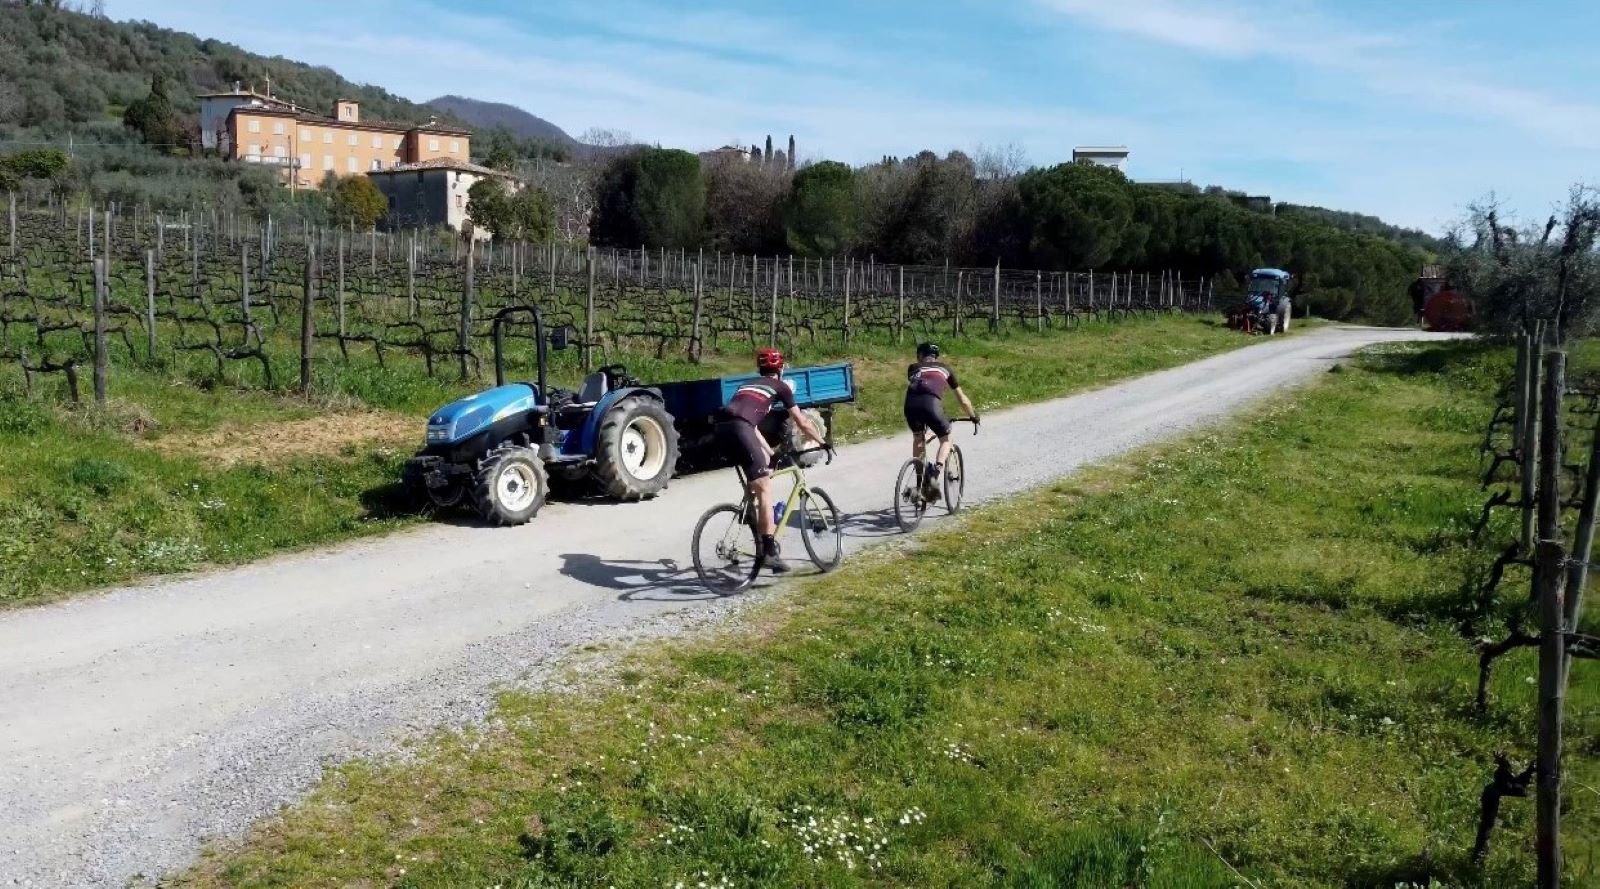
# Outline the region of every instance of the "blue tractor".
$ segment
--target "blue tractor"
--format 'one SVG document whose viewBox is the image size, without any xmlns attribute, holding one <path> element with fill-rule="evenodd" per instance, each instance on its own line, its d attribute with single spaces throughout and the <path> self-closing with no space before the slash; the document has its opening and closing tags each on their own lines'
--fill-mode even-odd
<svg viewBox="0 0 1600 889">
<path fill-rule="evenodd" d="M 502 310 L 492 319 L 496 387 L 443 406 L 428 419 L 425 447 L 406 464 L 403 480 L 407 487 L 439 508 L 470 506 L 490 525 L 521 525 L 534 517 L 548 496 L 552 480 L 570 485 L 591 485 L 605 496 L 626 502 L 652 498 L 666 488 L 676 470 L 715 468 L 720 462 L 711 434 L 716 412 L 747 375 L 647 385 L 632 377 L 622 365 L 609 365 L 586 377 L 577 392 L 551 387 L 547 383 L 548 348 L 563 349 L 569 345 L 568 327 L 548 331 L 537 307 L 517 306 Z M 798 403 L 826 430 L 833 405 L 855 399 L 853 369 L 848 363 L 790 370 L 785 376 L 795 390 Z M 507 325 L 524 316 L 532 320 L 538 368 L 536 382 L 506 382 L 504 357 Z M 761 428 L 774 445 L 796 435 L 777 410 Z"/>
<path fill-rule="evenodd" d="M 548 348 L 567 348 L 567 327 L 548 332 L 537 307 L 517 306 L 501 310 L 493 319 L 496 387 L 441 407 L 429 418 L 424 449 L 406 464 L 404 482 L 438 507 L 472 506 L 487 523 L 518 526 L 533 518 L 548 497 L 551 474 L 564 481 L 593 480 L 604 494 L 623 500 L 651 499 L 667 486 L 678 462 L 678 435 L 659 390 L 639 384 L 620 365 L 608 366 L 588 376 L 576 393 L 547 385 Z M 506 327 L 518 315 L 532 318 L 538 366 L 536 382 L 506 382 L 504 362 Z"/>
</svg>

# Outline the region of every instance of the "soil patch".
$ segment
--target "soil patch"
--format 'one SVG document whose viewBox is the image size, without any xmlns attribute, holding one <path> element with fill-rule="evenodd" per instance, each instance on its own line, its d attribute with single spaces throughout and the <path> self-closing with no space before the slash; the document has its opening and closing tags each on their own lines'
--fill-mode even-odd
<svg viewBox="0 0 1600 889">
<path fill-rule="evenodd" d="M 421 425 L 417 418 L 397 413 L 374 411 L 351 414 L 337 414 L 277 422 L 247 425 L 230 424 L 199 434 L 175 434 L 141 442 L 143 446 L 172 456 L 202 454 L 224 468 L 242 464 L 271 465 L 296 459 L 338 455 L 356 447 L 379 445 L 419 444 Z"/>
</svg>

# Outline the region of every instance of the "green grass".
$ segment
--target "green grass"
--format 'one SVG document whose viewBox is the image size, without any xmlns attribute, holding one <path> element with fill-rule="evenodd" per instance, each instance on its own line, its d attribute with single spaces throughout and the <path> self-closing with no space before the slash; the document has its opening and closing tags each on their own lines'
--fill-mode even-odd
<svg viewBox="0 0 1600 889">
<path fill-rule="evenodd" d="M 1471 714 L 1476 656 L 1455 628 L 1463 579 L 1490 556 L 1463 538 L 1479 503 L 1475 449 L 1505 357 L 1473 345 L 1394 348 L 1350 366 L 1231 429 L 1155 450 L 1015 502 L 981 511 L 908 553 L 877 551 L 801 588 L 718 638 L 651 647 L 621 660 L 614 681 L 581 694 L 506 694 L 486 728 L 429 740 L 404 761 L 351 763 L 334 770 L 307 800 L 260 826 L 239 846 L 217 846 L 175 886 L 761 886 L 1272 887 L 1511 886 L 1531 883 L 1532 801 L 1509 800 L 1485 871 L 1467 862 L 1481 792 L 1497 749 L 1526 757 L 1533 732 L 1530 652 L 1502 664 L 1490 714 Z M 1570 795 L 1566 837 L 1573 887 L 1600 879 L 1600 674 L 1579 663 L 1569 701 Z"/>
<path fill-rule="evenodd" d="M 0 512 L 0 607 L 38 602 L 139 577 L 254 559 L 277 552 L 387 530 L 411 521 L 392 486 L 419 437 L 428 411 L 484 384 L 456 382 L 448 369 L 435 379 L 404 363 L 383 371 L 358 353 L 345 365 L 325 346 L 317 363 L 318 393 L 310 399 L 218 384 L 195 356 L 147 367 L 122 363 L 111 368 L 109 409 L 61 409 L 60 377 L 44 378 L 32 398 L 22 396 L 17 381 L 0 379 L 0 502 L 16 505 Z M 1169 316 L 1114 325 L 1088 325 L 1076 332 L 975 337 L 946 345 L 968 388 L 984 408 L 1045 398 L 1196 359 L 1250 342 L 1211 319 Z M 862 401 L 839 411 L 836 431 L 846 441 L 898 429 L 906 349 L 880 340 L 846 348 L 816 346 L 793 350 L 796 364 L 854 360 L 861 378 Z M 623 355 L 645 379 L 685 379 L 745 370 L 751 357 L 742 350 L 708 354 L 704 364 Z M 558 353 L 551 383 L 576 386 L 581 376 L 575 352 Z M 286 423 L 310 420 L 294 452 L 264 436 Z M 313 421 L 352 416 L 343 429 Z M 219 449 L 238 459 L 231 466 L 219 463 Z M 286 364 L 277 371 L 280 382 L 297 372 Z"/>
</svg>

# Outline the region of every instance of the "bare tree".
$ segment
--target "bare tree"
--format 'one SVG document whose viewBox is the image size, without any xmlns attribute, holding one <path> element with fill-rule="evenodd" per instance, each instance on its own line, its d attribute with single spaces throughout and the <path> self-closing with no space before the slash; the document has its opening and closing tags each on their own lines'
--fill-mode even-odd
<svg viewBox="0 0 1600 889">
<path fill-rule="evenodd" d="M 575 243 L 588 238 L 590 221 L 595 207 L 595 187 L 599 173 L 598 162 L 582 160 L 561 164 L 544 158 L 530 163 L 521 171 L 527 182 L 544 190 L 550 197 L 555 212 L 557 237 L 568 243 Z"/>
<path fill-rule="evenodd" d="M 1015 177 L 1026 171 L 1030 166 L 1026 153 L 1020 146 L 1014 143 L 1008 143 L 998 146 L 979 145 L 974 153 L 974 161 L 978 178 L 983 179 L 1007 179 Z"/>
<path fill-rule="evenodd" d="M 632 134 L 624 130 L 596 127 L 591 127 L 578 138 L 580 142 L 587 145 L 603 148 L 618 148 L 636 144 Z"/>
</svg>

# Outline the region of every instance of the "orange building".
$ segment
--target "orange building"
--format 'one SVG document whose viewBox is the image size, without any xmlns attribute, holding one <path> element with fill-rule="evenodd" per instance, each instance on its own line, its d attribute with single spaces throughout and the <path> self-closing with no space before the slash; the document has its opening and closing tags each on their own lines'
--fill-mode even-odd
<svg viewBox="0 0 1600 889">
<path fill-rule="evenodd" d="M 391 169 L 398 164 L 411 164 L 440 159 L 465 163 L 469 161 L 471 132 L 435 122 L 420 126 L 361 119 L 358 102 L 339 99 L 331 116 L 316 115 L 283 103 L 242 102 L 227 113 L 217 144 L 225 156 L 238 161 L 282 167 L 285 183 L 298 188 L 316 188 L 330 172 L 339 177 Z"/>
</svg>

